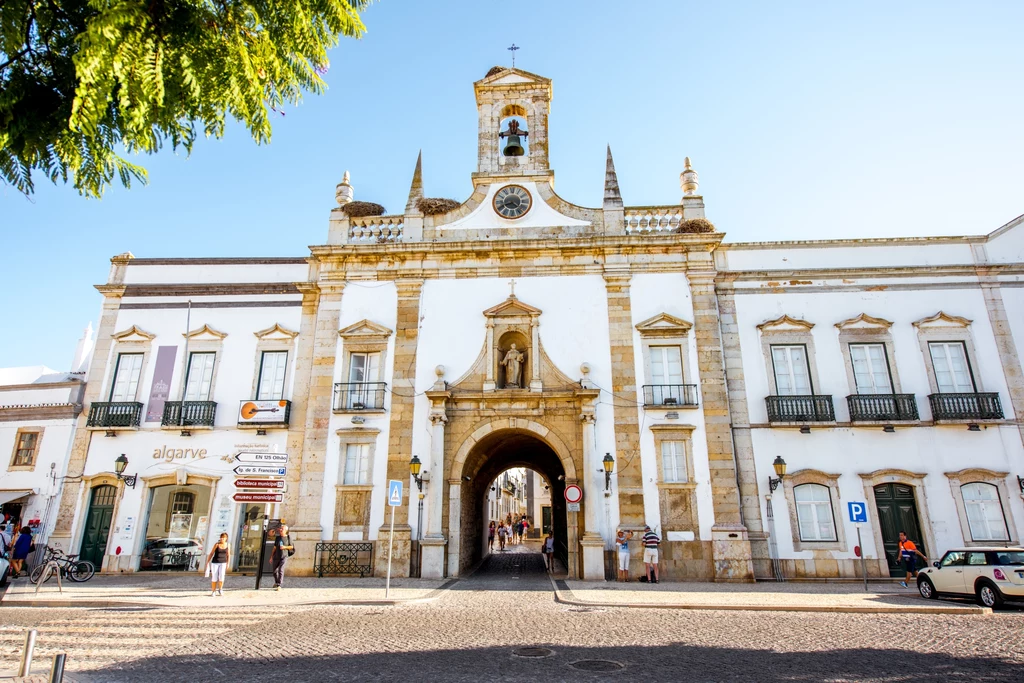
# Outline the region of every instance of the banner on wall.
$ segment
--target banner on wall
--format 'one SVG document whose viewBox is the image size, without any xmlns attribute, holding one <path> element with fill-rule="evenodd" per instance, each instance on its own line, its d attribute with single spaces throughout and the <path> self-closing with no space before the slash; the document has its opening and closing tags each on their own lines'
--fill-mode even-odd
<svg viewBox="0 0 1024 683">
<path fill-rule="evenodd" d="M 163 417 L 164 405 L 169 398 L 170 386 L 173 374 L 177 346 L 160 346 L 158 348 L 152 385 L 146 412 L 145 422 L 161 422 Z"/>
</svg>

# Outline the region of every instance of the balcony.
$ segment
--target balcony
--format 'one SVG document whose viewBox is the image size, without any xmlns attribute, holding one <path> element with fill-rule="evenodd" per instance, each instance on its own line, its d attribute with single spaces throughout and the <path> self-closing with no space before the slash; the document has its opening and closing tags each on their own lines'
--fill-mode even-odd
<svg viewBox="0 0 1024 683">
<path fill-rule="evenodd" d="M 87 423 L 87 427 L 93 428 L 116 429 L 131 429 L 138 428 L 140 423 L 143 404 L 139 402 L 93 402 L 90 407 Z"/>
<path fill-rule="evenodd" d="M 383 382 L 363 382 L 361 383 L 338 383 L 334 385 L 334 411 L 338 412 L 359 411 L 384 411 L 384 401 L 387 385 Z"/>
<path fill-rule="evenodd" d="M 270 427 L 285 427 L 289 426 L 290 408 L 290 401 L 284 400 L 242 400 L 239 405 L 238 426 L 244 428 L 264 429 Z"/>
<path fill-rule="evenodd" d="M 1004 416 L 998 393 L 941 393 L 928 395 L 934 420 L 949 420 L 1002 419 Z"/>
<path fill-rule="evenodd" d="M 788 395 L 784 396 L 771 396 L 765 397 L 769 422 L 803 423 L 810 422 L 835 422 L 835 414 L 831 395 Z"/>
<path fill-rule="evenodd" d="M 697 393 L 697 385 L 643 385 L 644 407 L 661 407 L 670 408 L 683 406 L 688 407 L 694 407 L 698 406 Z"/>
<path fill-rule="evenodd" d="M 213 427 L 214 423 L 217 403 L 210 401 L 165 401 L 161 425 L 167 427 Z"/>
<path fill-rule="evenodd" d="M 857 394 L 847 396 L 851 422 L 866 421 L 888 422 L 899 421 L 915 421 L 919 419 L 919 414 L 914 394 Z"/>
</svg>

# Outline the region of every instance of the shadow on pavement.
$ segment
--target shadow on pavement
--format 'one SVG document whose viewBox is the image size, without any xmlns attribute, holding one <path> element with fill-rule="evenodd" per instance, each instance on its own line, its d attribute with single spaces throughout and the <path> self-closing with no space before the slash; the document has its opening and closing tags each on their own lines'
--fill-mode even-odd
<svg viewBox="0 0 1024 683">
<path fill-rule="evenodd" d="M 416 652 L 387 652 L 364 654 L 312 657 L 295 654 L 283 633 L 280 656 L 269 652 L 252 653 L 245 658 L 216 655 L 156 657 L 132 662 L 119 669 L 100 669 L 72 676 L 81 683 L 156 680 L 166 683 L 215 680 L 304 682 L 309 681 L 387 680 L 400 679 L 462 681 L 547 679 L 570 680 L 721 681 L 903 681 L 954 681 L 1020 682 L 1023 668 L 1018 663 L 998 658 L 953 656 L 942 654 L 876 649 L 856 649 L 810 652 L 791 652 L 682 645 L 613 647 L 572 647 L 538 644 Z M 550 656 L 518 657 L 513 650 L 524 647 L 550 649 Z"/>
</svg>

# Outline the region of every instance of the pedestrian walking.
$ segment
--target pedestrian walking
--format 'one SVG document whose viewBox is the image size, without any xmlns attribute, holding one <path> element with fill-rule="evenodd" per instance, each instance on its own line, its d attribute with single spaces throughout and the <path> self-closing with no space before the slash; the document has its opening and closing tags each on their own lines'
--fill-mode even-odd
<svg viewBox="0 0 1024 683">
<path fill-rule="evenodd" d="M 523 522 L 521 518 L 516 524 L 515 530 L 516 540 L 517 544 L 522 542 L 523 528 Z"/>
<path fill-rule="evenodd" d="M 496 529 L 495 522 L 492 520 L 489 525 L 488 530 L 488 545 L 489 551 L 493 551 L 493 547 L 495 538 Z"/>
<path fill-rule="evenodd" d="M 218 542 L 212 548 L 207 560 L 207 575 L 211 581 L 211 597 L 218 595 L 223 596 L 223 585 L 226 572 L 226 568 L 230 558 L 230 547 L 228 543 L 228 533 L 222 533 L 219 538 Z"/>
<path fill-rule="evenodd" d="M 615 543 L 617 548 L 618 570 L 618 577 L 620 581 L 629 581 L 628 573 L 629 567 L 630 554 L 628 542 L 633 536 L 633 531 L 627 532 L 620 528 L 617 532 Z"/>
<path fill-rule="evenodd" d="M 499 550 L 504 552 L 505 548 L 507 539 L 507 528 L 503 522 L 501 522 L 497 530 L 499 542 Z"/>
<path fill-rule="evenodd" d="M 288 535 L 289 529 L 287 525 L 282 525 L 278 528 L 272 553 L 272 561 L 273 573 L 275 582 L 274 589 L 280 591 L 283 586 L 283 581 L 286 562 L 288 558 L 294 554 L 294 548 Z"/>
<path fill-rule="evenodd" d="M 550 530 L 543 544 L 543 552 L 547 571 L 553 573 L 554 553 L 554 541 L 553 534 Z"/>
<path fill-rule="evenodd" d="M 27 557 L 35 548 L 32 538 L 32 529 L 28 526 L 23 526 L 17 538 L 14 542 L 11 560 L 12 578 L 17 578 L 24 567 L 24 562 Z"/>
<path fill-rule="evenodd" d="M 645 532 L 642 538 L 642 542 L 644 547 L 644 558 L 643 556 L 648 583 L 659 583 L 658 570 L 658 550 L 661 540 L 659 536 L 652 530 L 650 526 L 645 526 Z"/>
<path fill-rule="evenodd" d="M 917 576 L 917 557 L 920 556 L 923 562 L 927 564 L 927 558 L 918 550 L 916 545 L 913 541 L 909 539 L 904 531 L 900 531 L 898 547 L 900 558 L 906 573 L 905 580 L 899 583 L 904 588 L 908 587 L 908 582 Z"/>
</svg>

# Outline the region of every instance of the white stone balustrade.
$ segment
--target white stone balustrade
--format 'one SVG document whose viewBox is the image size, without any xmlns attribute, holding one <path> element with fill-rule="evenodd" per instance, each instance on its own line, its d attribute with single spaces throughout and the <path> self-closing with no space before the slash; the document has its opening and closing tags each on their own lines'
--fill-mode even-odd
<svg viewBox="0 0 1024 683">
<path fill-rule="evenodd" d="M 683 219 L 683 207 L 669 206 L 671 207 L 634 207 L 625 209 L 625 233 L 632 234 L 670 233 L 676 230 Z"/>
<path fill-rule="evenodd" d="M 375 216 L 352 218 L 349 233 L 349 243 L 365 243 L 396 242 L 402 240 L 404 224 L 404 216 L 400 215 L 392 216 Z"/>
</svg>

